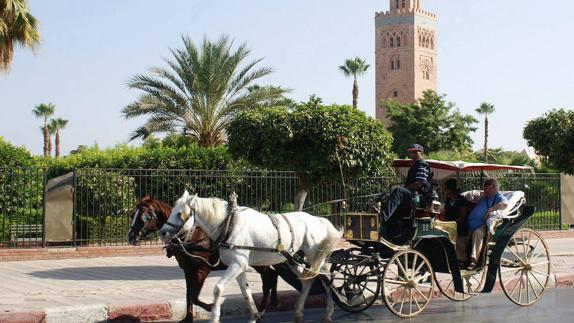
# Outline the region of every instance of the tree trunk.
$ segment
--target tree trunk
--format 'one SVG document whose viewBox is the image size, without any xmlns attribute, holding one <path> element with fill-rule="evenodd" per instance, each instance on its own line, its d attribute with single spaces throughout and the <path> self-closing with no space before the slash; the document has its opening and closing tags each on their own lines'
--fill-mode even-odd
<svg viewBox="0 0 574 323">
<path fill-rule="evenodd" d="M 52 135 L 48 134 L 48 140 L 47 157 L 52 157 L 52 147 L 51 136 Z"/>
<path fill-rule="evenodd" d="M 356 110 L 358 107 L 358 97 L 359 93 L 358 84 L 357 80 L 355 78 L 353 86 L 353 91 L 352 96 L 353 94 L 353 106 Z"/>
<path fill-rule="evenodd" d="M 485 133 L 484 150 L 484 159 L 485 163 L 488 163 L 488 152 L 487 148 L 488 136 L 488 119 L 486 115 L 485 116 Z"/>
<path fill-rule="evenodd" d="M 55 136 L 55 154 L 57 160 L 60 156 L 60 140 L 59 131 L 57 128 Z"/>
<path fill-rule="evenodd" d="M 300 179 L 300 185 L 297 192 L 295 197 L 295 201 L 294 205 L 295 211 L 302 211 L 307 195 L 309 191 L 310 185 L 307 179 L 299 175 Z"/>
<path fill-rule="evenodd" d="M 43 149 L 44 153 L 44 157 L 48 157 L 49 155 L 49 148 L 50 142 L 48 128 L 47 122 L 47 118 L 45 118 L 44 129 L 43 128 L 44 138 L 44 145 Z"/>
</svg>

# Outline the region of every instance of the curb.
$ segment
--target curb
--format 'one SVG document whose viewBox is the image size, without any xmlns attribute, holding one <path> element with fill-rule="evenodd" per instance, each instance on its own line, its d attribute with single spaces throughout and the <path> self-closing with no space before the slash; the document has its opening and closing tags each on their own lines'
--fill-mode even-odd
<svg viewBox="0 0 574 323">
<path fill-rule="evenodd" d="M 116 322 L 148 322 L 172 320 L 177 321 L 183 319 L 186 311 L 186 304 L 185 299 L 178 299 L 162 303 L 125 305 L 89 305 L 49 308 L 42 311 L 0 313 L 0 323 L 77 323 Z M 242 295 L 234 295 L 226 297 L 221 309 L 221 317 L 248 314 Z M 299 293 L 295 291 L 279 291 L 278 296 L 282 303 L 277 308 L 269 311 L 292 311 Z M 558 273 L 553 275 L 548 288 L 574 287 L 574 273 Z M 325 306 L 325 295 L 309 295 L 304 308 L 319 308 Z M 194 319 L 209 319 L 210 313 L 199 307 L 194 306 Z M 445 297 L 436 290 L 432 297 L 439 299 Z M 257 304 L 261 298 L 261 292 L 253 295 Z M 500 288 L 495 288 L 494 293 L 501 293 Z"/>
</svg>

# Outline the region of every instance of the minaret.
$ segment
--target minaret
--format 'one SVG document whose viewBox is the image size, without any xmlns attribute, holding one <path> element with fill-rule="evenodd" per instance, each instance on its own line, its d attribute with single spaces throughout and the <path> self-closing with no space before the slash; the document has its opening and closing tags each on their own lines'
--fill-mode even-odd
<svg viewBox="0 0 574 323">
<path fill-rule="evenodd" d="M 411 104 L 421 97 L 423 92 L 428 89 L 437 90 L 437 33 L 436 29 L 437 17 L 434 13 L 423 10 L 422 5 L 423 0 L 390 0 L 390 11 L 376 13 L 375 19 L 376 35 L 375 43 L 376 47 L 376 118 L 386 122 L 386 111 L 380 108 L 380 101 L 387 99 L 393 99 L 404 104 Z"/>
</svg>

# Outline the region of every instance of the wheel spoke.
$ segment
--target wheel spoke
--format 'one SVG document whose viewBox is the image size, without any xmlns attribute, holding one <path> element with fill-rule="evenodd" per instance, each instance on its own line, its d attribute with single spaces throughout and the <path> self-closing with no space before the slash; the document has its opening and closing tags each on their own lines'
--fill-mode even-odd
<svg viewBox="0 0 574 323">
<path fill-rule="evenodd" d="M 412 279 L 417 283 L 418 283 L 422 280 L 427 278 L 431 275 L 430 274 L 429 272 L 424 273 L 426 274 L 420 276 L 420 277 L 415 278 L 417 279 Z"/>
<path fill-rule="evenodd" d="M 417 268 L 416 272 L 415 269 L 417 263 L 418 255 L 418 254 L 414 254 L 414 258 L 413 263 L 412 270 L 411 274 L 410 279 L 414 279 L 414 274 L 419 271 L 417 270 L 421 268 Z M 424 260 L 421 264 L 421 267 L 424 263 Z"/>
<path fill-rule="evenodd" d="M 412 295 L 413 297 L 412 293 L 412 289 L 409 289 L 409 315 L 412 315 L 412 298 L 413 300 Z"/>
<path fill-rule="evenodd" d="M 514 293 L 522 278 L 523 274 L 523 272 L 521 272 L 521 274 L 519 278 L 516 282 L 516 283 L 512 289 L 510 294 L 511 298 Z M 512 280 L 509 280 L 508 283 L 512 282 Z"/>
<path fill-rule="evenodd" d="M 521 303 L 523 302 L 521 302 L 522 298 L 523 282 L 522 278 L 523 276 L 522 274 L 519 281 L 520 285 L 519 290 L 519 297 L 518 302 Z"/>
<path fill-rule="evenodd" d="M 429 300 L 419 289 L 415 287 L 415 291 L 417 291 L 425 300 L 425 302 L 429 302 Z"/>
<path fill-rule="evenodd" d="M 546 287 L 542 284 L 541 283 L 534 273 L 532 273 L 532 275 L 536 282 L 544 289 Z"/>
<path fill-rule="evenodd" d="M 536 243 L 532 249 L 532 251 L 535 251 L 540 241 L 541 240 L 536 240 Z M 534 253 L 532 253 L 529 260 L 532 260 L 534 257 Z M 537 256 L 541 253 L 537 253 L 536 256 Z"/>
<path fill-rule="evenodd" d="M 540 298 L 540 297 L 536 291 L 536 290 L 530 280 L 528 281 L 533 292 L 536 298 L 536 299 Z M 527 272 L 527 276 L 529 275 Z"/>
<path fill-rule="evenodd" d="M 407 282 L 403 281 L 393 280 L 389 279 L 385 279 L 385 283 L 395 284 L 403 286 L 407 284 Z"/>
<path fill-rule="evenodd" d="M 404 277 L 405 281 L 408 277 L 407 271 L 405 269 L 401 263 L 399 259 L 396 260 L 398 261 L 396 261 L 398 265 L 399 271 L 402 270 L 402 271 L 404 275 Z M 399 276 L 400 278 L 400 275 Z"/>
<path fill-rule="evenodd" d="M 403 291 L 403 292 L 401 296 L 401 303 L 399 311 L 400 312 L 402 313 L 402 310 L 404 306 L 404 301 L 405 299 L 406 287 Z"/>
<path fill-rule="evenodd" d="M 539 263 L 533 264 L 531 264 L 531 268 L 532 267 L 548 264 L 550 262 L 547 260 L 544 261 Z"/>
<path fill-rule="evenodd" d="M 508 248 L 508 249 L 517 259 L 519 261 L 523 264 L 524 264 L 524 262 L 521 258 L 521 257 L 516 254 L 518 253 L 513 252 L 515 251 L 511 249 L 513 248 Z"/>
<path fill-rule="evenodd" d="M 543 275 L 547 277 L 548 278 L 551 276 L 547 274 L 539 271 L 537 270 L 532 269 L 532 271 L 541 275 Z"/>
</svg>

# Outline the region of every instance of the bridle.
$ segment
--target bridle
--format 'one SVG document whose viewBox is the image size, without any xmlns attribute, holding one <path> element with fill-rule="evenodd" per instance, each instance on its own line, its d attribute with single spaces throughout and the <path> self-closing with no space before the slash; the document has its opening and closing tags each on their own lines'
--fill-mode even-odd
<svg viewBox="0 0 574 323">
<path fill-rule="evenodd" d="M 139 235 L 138 239 L 144 239 L 153 231 L 148 224 L 153 223 L 157 225 L 157 220 L 158 218 L 153 207 L 151 206 L 149 207 L 140 205 L 138 211 L 137 211 L 133 221 L 129 228 L 129 232 L 131 233 L 135 226 L 136 221 L 138 217 L 140 218 L 143 223 L 142 227 L 138 231 Z M 141 210 L 146 210 L 141 215 L 139 214 Z"/>
</svg>

